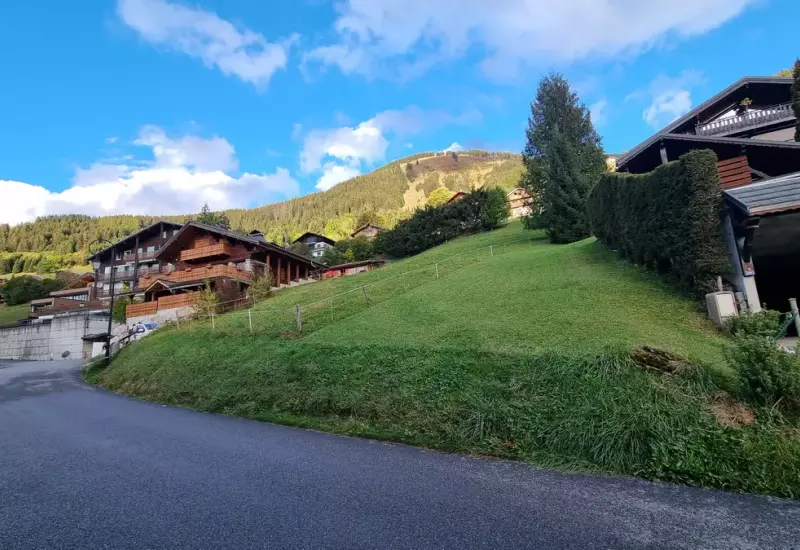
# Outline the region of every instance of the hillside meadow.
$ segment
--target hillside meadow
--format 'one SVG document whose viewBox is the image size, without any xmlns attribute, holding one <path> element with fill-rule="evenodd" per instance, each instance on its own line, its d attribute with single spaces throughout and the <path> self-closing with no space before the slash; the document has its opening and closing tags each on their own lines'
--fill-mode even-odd
<svg viewBox="0 0 800 550">
<path fill-rule="evenodd" d="M 499 230 L 462 238 L 367 274 L 282 290 L 252 309 L 253 334 L 245 311 L 166 328 L 124 350 L 108 369 L 89 369 L 87 379 L 118 392 L 160 402 L 206 411 L 456 451 L 512 458 L 559 469 L 631 475 L 718 488 L 800 498 L 800 444 L 796 423 L 772 411 L 756 411 L 757 421 L 746 426 L 723 423 L 717 413 L 738 381 L 724 359 L 725 338 L 702 314 L 696 302 L 680 294 L 649 272 L 621 262 L 592 239 L 568 245 L 550 245 L 541 233 L 524 231 L 516 221 Z M 686 367 L 673 374 L 649 370 L 633 358 L 630 350 L 643 344 L 684 356 Z M 303 331 L 295 330 L 295 305 L 302 304 Z"/>
</svg>

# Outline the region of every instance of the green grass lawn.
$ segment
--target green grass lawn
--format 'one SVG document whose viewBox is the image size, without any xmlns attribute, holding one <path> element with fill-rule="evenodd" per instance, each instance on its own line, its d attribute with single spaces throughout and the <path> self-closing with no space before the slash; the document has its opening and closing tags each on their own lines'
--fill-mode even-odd
<svg viewBox="0 0 800 550">
<path fill-rule="evenodd" d="M 30 304 L 22 304 L 13 306 L 9 306 L 2 304 L 4 305 L 0 305 L 0 324 L 7 323 L 11 323 L 20 319 L 28 318 L 27 317 L 30 311 Z"/>
<path fill-rule="evenodd" d="M 92 370 L 87 378 L 123 393 L 197 409 L 460 451 L 507 457 L 560 468 L 617 473 L 800 498 L 800 441 L 765 412 L 756 425 L 741 429 L 721 427 L 710 412 L 710 395 L 721 387 L 729 389 L 737 380 L 723 360 L 724 337 L 703 317 L 696 302 L 674 291 L 656 276 L 616 259 L 592 240 L 566 245 L 550 245 L 540 233 L 524 231 L 517 222 L 497 231 L 463 238 L 367 274 L 285 289 L 254 307 L 252 336 L 246 310 L 179 327 L 166 328 L 124 350 L 108 371 Z M 630 359 L 630 348 L 643 344 L 666 349 L 690 359 L 696 366 L 679 376 L 648 373 Z M 303 332 L 294 330 L 296 304 L 302 304 Z"/>
</svg>

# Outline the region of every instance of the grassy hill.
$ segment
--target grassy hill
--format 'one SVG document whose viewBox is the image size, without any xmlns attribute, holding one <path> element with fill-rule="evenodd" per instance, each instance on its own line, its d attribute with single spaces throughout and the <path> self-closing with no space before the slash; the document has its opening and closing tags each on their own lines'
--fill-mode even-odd
<svg viewBox="0 0 800 550">
<path fill-rule="evenodd" d="M 245 311 L 165 329 L 123 351 L 108 371 L 90 371 L 87 378 L 108 388 L 147 399 L 214 412 L 459 451 L 514 458 L 563 469 L 619 473 L 693 484 L 800 498 L 800 443 L 797 427 L 769 411 L 759 411 L 757 424 L 735 427 L 717 414 L 735 406 L 721 390 L 735 388 L 736 377 L 723 360 L 724 337 L 697 311 L 695 303 L 678 294 L 652 274 L 618 261 L 592 239 L 560 247 L 513 223 L 504 229 L 460 239 L 367 274 L 284 290 L 253 308 L 253 335 Z M 691 359 L 677 375 L 650 371 L 632 359 L 631 348 L 643 344 L 666 349 Z M 302 304 L 303 331 L 295 330 L 295 305 Z"/>
<path fill-rule="evenodd" d="M 306 231 L 324 233 L 336 239 L 348 236 L 365 217 L 390 226 L 422 204 L 436 186 L 455 190 L 486 186 L 498 186 L 509 189 L 516 186 L 523 170 L 520 155 L 469 150 L 457 156 L 437 156 L 433 153 L 422 153 L 394 161 L 369 173 L 344 182 L 327 191 L 314 193 L 287 201 L 251 209 L 238 209 L 225 211 L 234 229 L 248 232 L 255 228 L 262 230 L 272 241 L 281 242 L 285 233 L 295 238 Z M 89 243 L 100 237 L 116 240 L 135 231 L 143 224 L 148 224 L 163 217 L 155 216 L 112 216 L 96 218 L 79 215 L 42 217 L 34 222 L 11 227 L 0 223 L 0 264 L 4 261 L 3 253 L 30 252 L 49 252 L 70 256 L 77 252 L 83 257 Z M 168 216 L 162 218 L 183 222 L 192 216 Z M 20 263 L 18 270 L 31 271 Z M 19 258 L 8 260 L 13 265 Z"/>
</svg>

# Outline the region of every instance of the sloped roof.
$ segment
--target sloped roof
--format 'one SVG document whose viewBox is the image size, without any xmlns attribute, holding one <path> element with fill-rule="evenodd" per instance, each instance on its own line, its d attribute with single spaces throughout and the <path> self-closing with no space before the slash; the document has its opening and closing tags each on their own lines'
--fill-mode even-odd
<svg viewBox="0 0 800 550">
<path fill-rule="evenodd" d="M 353 237 L 362 231 L 369 227 L 372 227 L 378 229 L 382 231 L 384 230 L 384 228 L 376 224 L 372 223 L 366 223 L 359 227 L 352 233 L 351 232 L 351 237 Z"/>
<path fill-rule="evenodd" d="M 731 189 L 725 191 L 726 199 L 737 208 L 748 216 L 757 216 L 793 210 L 800 210 L 800 172 L 798 172 Z"/>
<path fill-rule="evenodd" d="M 774 85 L 790 85 L 794 82 L 792 78 L 774 77 L 763 77 L 747 76 L 740 79 L 674 121 L 618 158 L 616 166 L 622 166 L 652 144 L 668 134 L 672 134 L 691 120 L 713 108 L 724 99 L 743 87 L 751 84 Z"/>
<path fill-rule="evenodd" d="M 300 241 L 309 236 L 317 237 L 328 243 L 328 244 L 335 245 L 336 241 L 325 236 L 317 233 L 311 232 L 306 232 L 292 242 L 296 243 Z"/>
<path fill-rule="evenodd" d="M 195 221 L 192 221 L 187 223 L 167 241 L 157 253 L 156 258 L 160 257 L 176 240 L 184 231 L 191 227 L 196 228 L 225 237 L 247 243 L 263 249 L 279 252 L 292 258 L 315 266 L 316 264 L 307 258 L 296 254 L 274 243 L 267 241 L 261 236 L 257 237 L 236 232 L 217 226 L 207 224 Z"/>
<path fill-rule="evenodd" d="M 173 226 L 173 228 L 181 228 L 183 224 L 164 220 L 160 220 L 131 234 L 115 242 L 114 245 L 106 247 L 95 253 L 87 257 L 88 260 L 92 260 L 96 257 L 103 255 L 114 247 L 142 233 L 150 231 L 160 224 L 164 224 Z"/>
</svg>

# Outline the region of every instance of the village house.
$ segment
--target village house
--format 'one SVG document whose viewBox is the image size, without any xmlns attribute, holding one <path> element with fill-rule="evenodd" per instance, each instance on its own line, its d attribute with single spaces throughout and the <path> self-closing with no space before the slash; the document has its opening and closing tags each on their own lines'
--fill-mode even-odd
<svg viewBox="0 0 800 550">
<path fill-rule="evenodd" d="M 385 264 L 385 260 L 381 259 L 373 259 L 347 263 L 328 267 L 322 273 L 322 278 L 336 278 L 370 271 L 377 268 L 381 267 Z"/>
<path fill-rule="evenodd" d="M 64 288 L 50 293 L 48 298 L 37 299 L 30 302 L 31 309 L 29 317 L 33 318 L 42 316 L 79 310 L 102 309 L 103 303 L 94 297 L 95 288 L 94 286 L 96 278 L 94 272 L 75 275 L 65 283 Z"/>
<path fill-rule="evenodd" d="M 373 240 L 379 234 L 383 231 L 383 228 L 375 224 L 371 223 L 368 223 L 363 225 L 358 228 L 351 234 L 351 238 L 363 237 L 369 240 Z"/>
<path fill-rule="evenodd" d="M 507 200 L 509 204 L 511 218 L 517 218 L 530 215 L 532 210 L 532 196 L 523 188 L 519 187 L 510 191 L 507 195 Z"/>
<path fill-rule="evenodd" d="M 727 278 L 736 291 L 740 307 L 757 312 L 765 302 L 770 308 L 786 310 L 788 299 L 800 295 L 800 143 L 794 141 L 796 119 L 791 103 L 792 78 L 766 77 L 744 77 L 692 110 L 617 159 L 617 171 L 645 173 L 692 150 L 709 148 L 717 155 L 720 182 L 726 203 L 723 219 L 724 238 L 731 260 L 731 272 Z"/>
<path fill-rule="evenodd" d="M 310 260 L 293 253 L 274 243 L 269 242 L 259 233 L 243 234 L 198 222 L 189 222 L 180 228 L 155 254 L 155 260 L 163 267 L 159 270 L 150 270 L 141 274 L 135 282 L 133 293 L 143 295 L 144 302 L 129 304 L 126 312 L 129 322 L 145 319 L 167 320 L 188 314 L 193 308 L 195 301 L 195 293 L 208 284 L 214 289 L 224 286 L 235 291 L 236 295 L 243 296 L 256 275 L 272 274 L 275 286 L 290 285 L 311 281 L 312 272 L 319 267 Z"/>
<path fill-rule="evenodd" d="M 297 243 L 299 242 L 307 245 L 311 252 L 312 258 L 321 258 L 324 254 L 326 249 L 332 247 L 336 244 L 336 241 L 319 234 L 310 232 L 306 232 L 292 242 Z"/>
</svg>

